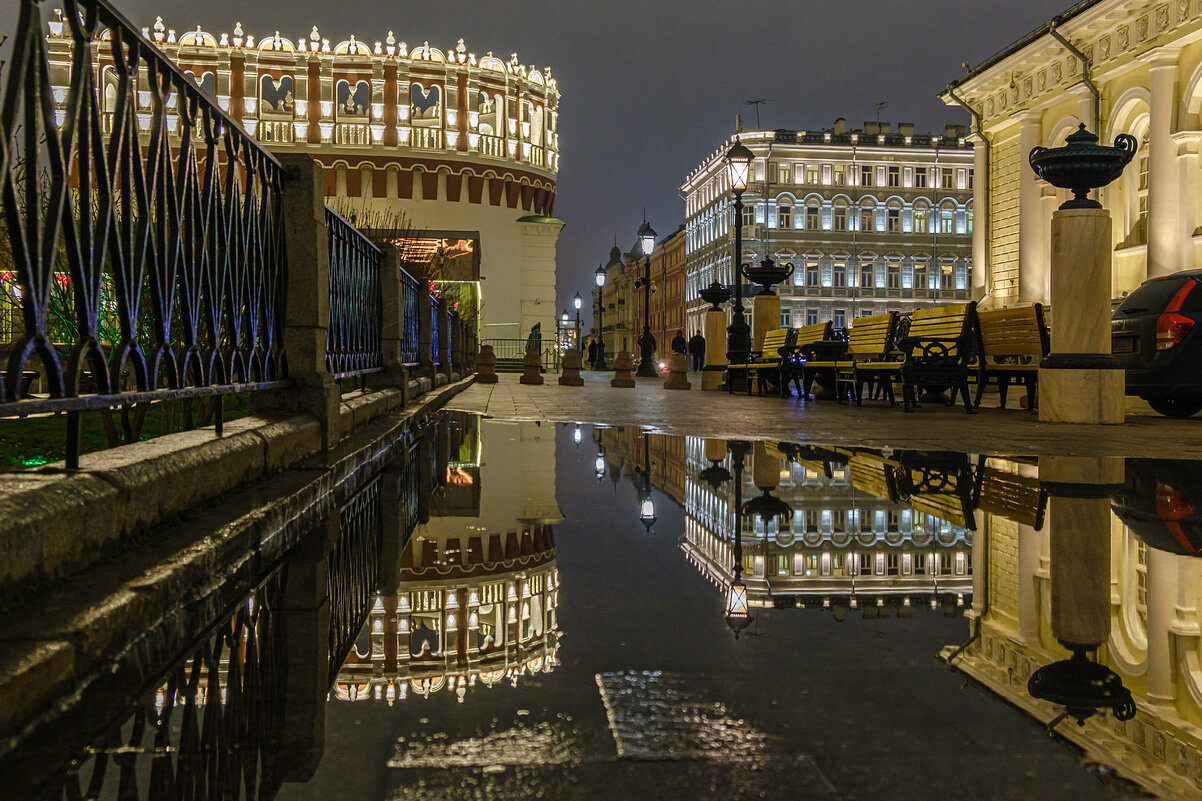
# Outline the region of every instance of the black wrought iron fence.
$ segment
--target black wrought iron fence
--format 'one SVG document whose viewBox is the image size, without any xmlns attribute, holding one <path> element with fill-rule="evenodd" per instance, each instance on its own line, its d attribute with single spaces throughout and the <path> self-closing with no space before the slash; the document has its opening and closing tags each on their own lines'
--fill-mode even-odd
<svg viewBox="0 0 1202 801">
<path fill-rule="evenodd" d="M 339 540 L 330 558 L 328 588 L 330 603 L 329 652 L 329 684 L 333 684 L 338 672 L 365 623 L 378 585 L 382 526 L 380 480 L 376 477 L 345 503 L 340 512 Z"/>
<path fill-rule="evenodd" d="M 406 365 L 416 365 L 419 361 L 419 319 L 421 283 L 401 268 L 402 300 L 402 359 Z"/>
<path fill-rule="evenodd" d="M 19 14 L 0 93 L 0 198 L 3 202 L 0 268 L 16 291 L 1 293 L 17 318 L 0 373 L 0 415 L 68 411 L 68 462 L 78 461 L 78 412 L 144 400 L 220 394 L 278 386 L 287 375 L 283 347 L 285 261 L 281 212 L 282 170 L 278 162 L 104 0 L 64 0 L 61 22 L 71 55 L 67 70 L 51 71 L 42 13 L 49 7 L 34 0 L 18 0 Z M 105 87 L 98 86 L 100 60 L 105 62 Z"/>
<path fill-rule="evenodd" d="M 453 362 L 455 359 L 455 354 L 456 338 L 459 334 L 458 328 L 459 324 L 459 317 L 458 313 L 454 311 L 450 311 L 447 316 L 447 350 Z"/>
<path fill-rule="evenodd" d="M 432 362 L 436 365 L 442 364 L 442 350 L 440 346 L 440 320 L 445 320 L 443 313 L 443 304 L 441 299 L 435 296 L 431 295 L 431 352 Z"/>
<path fill-rule="evenodd" d="M 329 245 L 329 286 L 330 324 L 327 330 L 326 368 L 336 379 L 379 371 L 383 365 L 381 342 L 381 293 L 379 269 L 381 251 L 352 225 L 327 206 L 325 213 Z"/>
<path fill-rule="evenodd" d="M 495 355 L 498 359 L 507 360 L 521 359 L 525 357 L 528 341 L 527 339 L 490 338 L 480 340 L 480 345 L 491 345 Z M 543 342 L 540 347 L 540 353 L 543 370 L 558 371 L 562 354 L 551 342 Z"/>
</svg>

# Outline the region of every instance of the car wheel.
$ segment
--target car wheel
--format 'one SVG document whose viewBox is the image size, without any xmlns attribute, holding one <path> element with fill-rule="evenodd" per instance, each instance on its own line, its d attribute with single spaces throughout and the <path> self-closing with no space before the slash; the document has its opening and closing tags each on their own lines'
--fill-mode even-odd
<svg viewBox="0 0 1202 801">
<path fill-rule="evenodd" d="M 1149 404 L 1159 414 L 1171 417 L 1185 418 L 1193 415 L 1202 409 L 1202 398 L 1175 398 L 1155 397 L 1147 399 Z"/>
</svg>

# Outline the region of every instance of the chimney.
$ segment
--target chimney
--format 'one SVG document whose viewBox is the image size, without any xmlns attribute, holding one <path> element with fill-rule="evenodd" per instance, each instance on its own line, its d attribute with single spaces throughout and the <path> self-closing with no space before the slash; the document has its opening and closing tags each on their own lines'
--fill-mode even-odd
<svg viewBox="0 0 1202 801">
<path fill-rule="evenodd" d="M 899 123 L 898 129 L 901 135 L 911 137 L 914 133 L 914 123 Z"/>
<path fill-rule="evenodd" d="M 874 121 L 865 121 L 864 126 L 864 133 L 868 135 L 876 135 L 879 131 L 879 124 Z"/>
<path fill-rule="evenodd" d="M 843 135 L 847 133 L 847 127 L 846 118 L 840 117 L 834 121 L 833 132 L 836 135 Z"/>
<path fill-rule="evenodd" d="M 880 129 L 879 133 L 884 134 L 891 134 L 891 123 L 887 122 L 880 122 Z"/>
<path fill-rule="evenodd" d="M 961 135 L 959 132 L 962 127 L 958 125 L 950 124 L 945 126 L 945 137 L 950 138 L 956 138 Z"/>
</svg>

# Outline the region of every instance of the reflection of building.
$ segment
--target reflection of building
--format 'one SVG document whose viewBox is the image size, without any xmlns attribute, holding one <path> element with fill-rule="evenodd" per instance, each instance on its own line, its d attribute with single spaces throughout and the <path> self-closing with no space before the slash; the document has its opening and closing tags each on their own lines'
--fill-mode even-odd
<svg viewBox="0 0 1202 801">
<path fill-rule="evenodd" d="M 563 520 L 555 498 L 555 436 L 553 426 L 495 421 L 455 414 L 438 440 L 439 453 L 433 466 L 441 489 L 431 502 L 429 519 L 416 525 L 397 547 L 395 562 L 385 567 L 382 583 L 386 590 L 378 595 L 365 630 L 338 675 L 333 695 L 346 701 L 372 698 L 390 701 L 450 688 L 463 699 L 469 689 L 552 669 L 556 663 L 558 587 L 553 525 Z"/>
<path fill-rule="evenodd" d="M 743 224 L 744 262 L 757 262 L 767 254 L 779 264 L 794 265 L 792 280 L 781 286 L 781 326 L 798 326 L 830 320 L 840 329 L 858 316 L 911 309 L 969 297 L 972 258 L 970 246 L 973 223 L 973 156 L 962 126 L 948 126 L 944 135 L 914 134 L 913 125 L 866 122 L 863 130 L 849 131 L 841 118 L 830 131 L 758 131 L 741 134 L 738 139 L 755 153 L 754 171 L 744 197 Z M 690 329 L 699 328 L 705 304 L 697 293 L 713 281 L 733 286 L 733 202 L 723 158 L 734 141 L 726 141 L 689 174 L 681 187 L 685 195 L 687 240 L 687 310 Z"/>
<path fill-rule="evenodd" d="M 612 428 L 594 428 L 594 435 L 603 450 L 607 465 L 607 473 L 616 480 L 623 472 L 630 479 L 637 482 L 636 471 L 650 470 L 650 480 L 653 487 L 665 493 L 677 503 L 683 505 L 685 497 L 685 437 L 648 433 L 634 426 L 619 426 Z M 646 464 L 643 445 L 643 437 L 647 438 L 647 455 L 650 459 L 650 466 Z"/>
<path fill-rule="evenodd" d="M 955 80 L 941 97 L 950 105 L 967 104 L 979 118 L 980 130 L 974 130 L 978 179 L 975 186 L 976 207 L 981 210 L 973 241 L 977 270 L 973 295 L 997 306 L 1050 301 L 1050 221 L 1053 210 L 1070 195 L 1038 179 L 1027 164 L 1028 153 L 1036 146 L 1059 146 L 1082 122 L 1108 145 L 1122 132 L 1135 136 L 1140 148 L 1120 178 L 1098 192 L 1100 202 L 1112 213 L 1113 291 L 1117 297 L 1137 287 L 1143 280 L 1194 266 L 1202 254 L 1199 149 L 1202 138 L 1202 55 L 1195 46 L 1202 22 L 1197 5 L 1183 0 L 1152 4 L 1104 0 L 1078 3 Z"/>
<path fill-rule="evenodd" d="M 929 494 L 915 492 L 906 503 L 890 498 L 886 485 L 887 470 L 900 465 L 898 461 L 870 453 L 812 449 L 795 461 L 786 461 L 774 444 L 757 445 L 743 475 L 742 499 L 746 502 L 760 493 L 753 476 L 751 459 L 767 457 L 778 476 L 774 493 L 793 510 L 792 520 L 743 517 L 739 528 L 743 543 L 743 574 L 751 606 L 896 607 L 906 610 L 919 605 L 943 606 L 953 612 L 972 594 L 971 533 L 964 518 L 948 505 L 940 518 Z M 733 577 L 734 490 L 729 480 L 716 489 L 697 477 L 707 466 L 705 440 L 687 436 L 685 553 L 704 575 L 724 589 Z M 732 470 L 731 457 L 723 455 L 722 467 Z"/>
<path fill-rule="evenodd" d="M 552 331 L 555 299 L 555 246 L 563 222 L 552 218 L 559 160 L 557 82 L 548 69 L 468 51 L 463 41 L 446 49 L 397 41 L 391 32 L 376 42 L 351 39 L 333 44 L 316 29 L 298 38 L 248 35 L 237 26 L 231 34 L 167 29 L 160 20 L 142 32 L 254 137 L 275 152 L 307 152 L 323 167 L 328 204 L 363 229 L 428 232 L 424 243 L 448 257 L 441 277 L 454 280 L 491 279 L 478 285 L 483 293 L 481 337 L 522 338 L 535 322 Z M 113 65 L 108 32 L 102 32 L 92 44 L 103 131 L 109 133 L 124 89 Z M 65 118 L 72 40 L 60 12 L 49 23 L 49 46 L 55 113 Z M 148 137 L 153 99 L 149 85 L 132 86 L 138 125 Z M 172 112 L 177 99 L 166 97 L 168 140 L 176 145 L 181 127 Z M 469 258 L 454 259 L 457 246 L 470 246 Z"/>
<path fill-rule="evenodd" d="M 1202 799 L 1202 648 L 1197 611 L 1202 564 L 1194 556 L 1198 530 L 1193 508 L 1202 500 L 1197 491 L 1202 481 L 1197 464 L 1128 459 L 1124 490 L 1113 496 L 1109 530 L 1096 531 L 1098 537 L 1109 537 L 1110 562 L 1108 595 L 1110 620 L 1108 641 L 1097 651 L 1097 660 L 1115 672 L 1136 700 L 1136 718 L 1125 722 L 1110 716 L 1089 718 L 1081 728 L 1066 720 L 1055 731 L 1084 750 L 1086 759 L 1104 765 L 1164 797 Z M 1069 656 L 1053 631 L 1052 581 L 1069 573 L 1051 560 L 1051 537 L 1057 534 L 1057 516 L 1049 510 L 1047 525 L 1038 531 L 1029 523 L 997 514 L 982 514 L 974 550 L 978 602 L 968 614 L 974 619 L 974 637 L 959 650 L 948 645 L 943 656 L 953 656 L 954 665 L 1009 702 L 1045 723 L 1056 718 L 1062 708 L 1029 696 L 1027 684 L 1033 671 Z"/>
</svg>

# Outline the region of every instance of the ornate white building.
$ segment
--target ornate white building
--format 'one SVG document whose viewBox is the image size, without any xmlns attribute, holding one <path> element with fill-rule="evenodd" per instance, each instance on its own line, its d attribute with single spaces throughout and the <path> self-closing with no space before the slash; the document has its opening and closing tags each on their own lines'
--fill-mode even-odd
<svg viewBox="0 0 1202 801">
<path fill-rule="evenodd" d="M 307 152 L 324 168 L 327 203 L 362 228 L 396 229 L 401 222 L 451 249 L 474 248 L 478 255 L 473 274 L 456 277 L 483 281 L 480 338 L 523 337 L 535 321 L 554 331 L 555 247 L 562 222 L 552 217 L 559 160 L 558 123 L 559 91 L 550 69 L 520 63 L 515 53 L 506 59 L 468 51 L 462 39 L 447 49 L 399 41 L 390 30 L 380 41 L 347 40 L 333 44 L 315 28 L 295 39 L 276 32 L 258 37 L 245 33 L 238 23 L 231 33 L 167 29 L 161 19 L 142 31 L 225 110 L 272 151 Z M 58 11 L 48 30 L 56 102 L 63 103 L 70 74 L 70 36 Z M 105 30 L 93 45 L 97 84 L 108 109 L 115 103 L 119 84 Z M 139 122 L 149 131 L 151 92 L 138 90 Z"/>
<path fill-rule="evenodd" d="M 1134 3 L 1123 0 L 1092 0 L 1078 3 L 955 80 L 940 97 L 951 106 L 966 106 L 975 119 L 971 138 L 976 142 L 976 207 L 983 210 L 974 231 L 974 261 L 980 266 L 974 286 L 991 306 L 1048 301 L 1050 292 L 1050 221 L 1052 212 L 1068 195 L 1038 179 L 1026 162 L 1034 146 L 1058 146 L 1082 122 L 1108 145 L 1121 133 L 1132 134 L 1140 144 L 1135 158 L 1120 178 L 1097 194 L 1112 216 L 1113 292 L 1119 298 L 1148 278 L 1196 267 L 1202 248 L 1202 197 L 1199 150 L 1202 139 L 1202 13 L 1197 0 Z"/>
<path fill-rule="evenodd" d="M 781 326 L 798 326 L 832 319 L 839 329 L 856 317 L 968 299 L 971 295 L 974 174 L 972 148 L 961 126 L 948 126 L 943 136 L 914 134 L 912 125 L 868 122 L 862 130 L 849 130 L 841 117 L 829 131 L 760 131 L 738 134 L 738 139 L 755 153 L 754 173 L 743 197 L 743 263 L 758 262 L 766 252 L 779 264 L 792 264 L 796 270 L 788 284 L 781 287 Z M 686 202 L 687 268 L 686 295 L 688 329 L 699 328 L 704 305 L 697 293 L 713 281 L 733 286 L 733 201 L 723 160 L 734 139 L 722 143 L 687 177 L 681 187 Z"/>
</svg>

